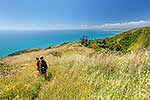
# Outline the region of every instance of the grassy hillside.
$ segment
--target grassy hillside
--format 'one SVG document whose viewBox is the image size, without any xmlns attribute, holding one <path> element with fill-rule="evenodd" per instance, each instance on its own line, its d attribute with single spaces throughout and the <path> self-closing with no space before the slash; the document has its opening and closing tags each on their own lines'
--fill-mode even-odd
<svg viewBox="0 0 150 100">
<path fill-rule="evenodd" d="M 108 50 L 115 51 L 137 51 L 141 49 L 142 48 L 146 48 L 150 47 L 150 27 L 142 27 L 144 28 L 139 28 L 131 30 L 115 36 L 110 37 L 103 39 L 98 39 L 89 41 L 88 44 L 85 44 L 89 47 L 95 48 L 97 50 L 104 51 Z"/>
<path fill-rule="evenodd" d="M 4 69 L 1 73 L 5 71 L 8 72 L 4 75 L 0 74 L 1 75 L 0 80 L 1 85 L 0 86 L 0 100 L 37 100 L 96 100 L 102 100 L 100 99 L 109 100 L 120 100 L 124 99 L 133 100 L 144 100 L 149 99 L 149 95 L 150 89 L 149 85 L 150 83 L 150 50 L 140 51 L 137 53 L 118 54 L 112 53 L 103 54 L 103 53 L 98 54 L 94 50 L 89 48 L 83 47 L 78 43 L 69 43 L 62 46 L 51 49 L 42 50 L 38 51 L 24 53 L 19 55 L 5 57 L 5 58 L 1 59 L 1 63 L 0 67 Z M 49 66 L 48 73 L 48 79 L 46 82 L 36 70 L 35 61 L 35 56 L 43 55 L 47 61 Z"/>
<path fill-rule="evenodd" d="M 136 52 L 120 53 L 116 53 L 106 52 L 108 53 L 97 52 L 92 48 L 88 48 L 83 46 L 76 42 L 74 43 L 66 43 L 58 46 L 52 47 L 45 49 L 31 49 L 26 51 L 15 53 L 11 55 L 4 58 L 0 59 L 0 100 L 149 100 L 150 98 L 150 49 L 141 49 Z M 148 48 L 150 43 L 147 31 L 144 31 L 145 29 L 141 28 L 141 29 L 136 29 L 129 32 L 118 35 L 115 37 L 111 37 L 104 39 L 99 39 L 91 42 L 92 47 L 95 42 L 96 48 L 98 42 L 104 41 L 110 44 L 106 45 L 109 47 L 101 47 L 106 50 L 111 48 L 111 43 L 115 41 L 122 44 L 126 46 L 120 49 L 123 50 L 136 50 L 142 47 Z M 36 62 L 35 57 L 39 56 L 44 56 L 49 66 L 47 74 L 48 77 L 46 81 L 36 69 Z M 127 41 L 131 45 L 126 45 L 127 38 L 126 40 L 125 36 L 131 38 Z M 140 32 L 135 35 L 136 30 L 142 30 L 144 32 Z M 98 47 L 102 46 L 100 42 Z M 132 37 L 139 37 L 135 39 Z"/>
</svg>

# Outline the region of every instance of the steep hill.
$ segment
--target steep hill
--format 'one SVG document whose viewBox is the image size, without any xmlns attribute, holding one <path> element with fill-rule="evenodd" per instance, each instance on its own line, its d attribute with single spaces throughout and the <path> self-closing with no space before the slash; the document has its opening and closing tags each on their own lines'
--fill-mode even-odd
<svg viewBox="0 0 150 100">
<path fill-rule="evenodd" d="M 109 37 L 102 39 L 90 40 L 86 46 L 94 48 L 98 50 L 110 50 L 115 51 L 113 50 L 118 51 L 137 51 L 141 49 L 142 48 L 149 48 L 150 46 L 150 27 L 145 27 L 141 28 L 137 28 L 126 32 L 124 32 L 120 34 L 115 36 Z"/>
</svg>

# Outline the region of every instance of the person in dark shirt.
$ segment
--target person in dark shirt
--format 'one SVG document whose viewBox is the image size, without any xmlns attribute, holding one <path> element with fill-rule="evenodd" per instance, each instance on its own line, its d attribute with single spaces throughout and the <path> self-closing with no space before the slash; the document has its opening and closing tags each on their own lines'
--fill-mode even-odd
<svg viewBox="0 0 150 100">
<path fill-rule="evenodd" d="M 41 64 L 40 66 L 40 61 L 38 57 L 36 57 L 36 63 L 37 69 L 40 73 L 40 68 Z"/>
<path fill-rule="evenodd" d="M 46 61 L 45 62 L 44 57 L 40 57 L 41 70 L 41 72 L 45 79 L 46 79 L 46 72 L 48 68 Z"/>
</svg>

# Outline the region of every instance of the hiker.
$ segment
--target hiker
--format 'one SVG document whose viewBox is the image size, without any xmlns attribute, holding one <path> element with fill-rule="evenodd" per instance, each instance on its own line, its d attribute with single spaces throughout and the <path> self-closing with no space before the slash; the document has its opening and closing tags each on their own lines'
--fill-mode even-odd
<svg viewBox="0 0 150 100">
<path fill-rule="evenodd" d="M 37 70 L 40 72 L 40 67 L 41 67 L 39 58 L 37 56 L 36 59 L 37 63 L 36 61 Z"/>
<path fill-rule="evenodd" d="M 46 61 L 45 62 L 44 57 L 40 57 L 40 62 L 41 68 L 41 72 L 45 79 L 46 79 L 46 72 L 48 67 Z"/>
</svg>

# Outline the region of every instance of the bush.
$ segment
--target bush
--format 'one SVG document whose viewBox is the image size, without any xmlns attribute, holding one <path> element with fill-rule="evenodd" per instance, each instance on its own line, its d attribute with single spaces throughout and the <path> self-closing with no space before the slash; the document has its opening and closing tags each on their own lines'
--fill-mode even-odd
<svg viewBox="0 0 150 100">
<path fill-rule="evenodd" d="M 56 57 L 62 57 L 62 53 L 61 52 L 53 51 L 54 52 L 50 52 L 49 54 Z"/>
<path fill-rule="evenodd" d="M 0 65 L 4 65 L 4 62 L 0 61 Z"/>
</svg>

